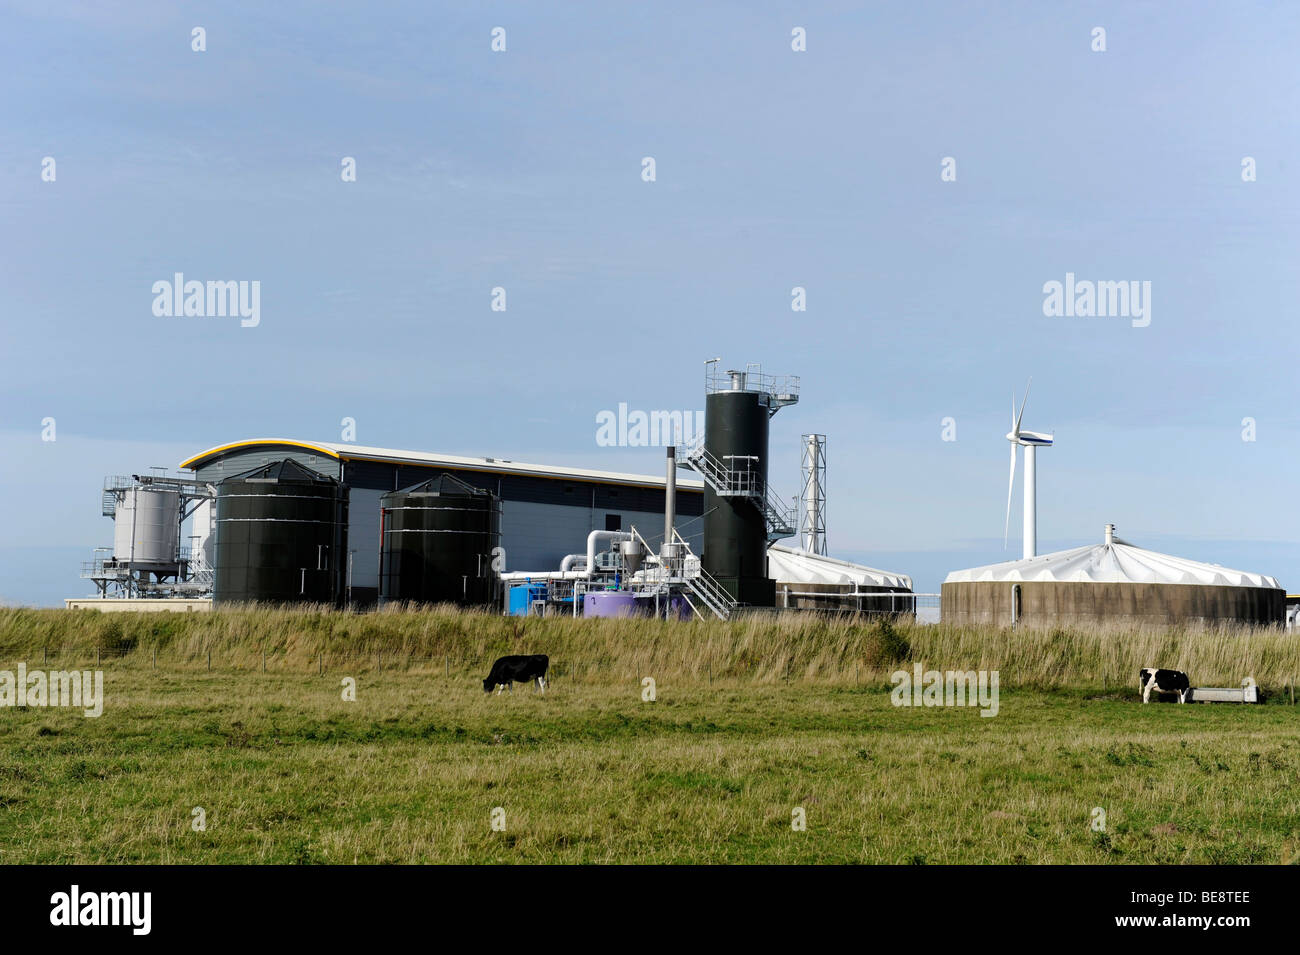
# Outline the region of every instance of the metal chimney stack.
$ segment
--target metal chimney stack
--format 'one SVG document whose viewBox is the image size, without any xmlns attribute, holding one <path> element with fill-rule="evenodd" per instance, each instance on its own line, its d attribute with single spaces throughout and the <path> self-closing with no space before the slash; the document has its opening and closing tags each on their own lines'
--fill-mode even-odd
<svg viewBox="0 0 1300 955">
<path fill-rule="evenodd" d="M 676 474 L 677 470 L 676 455 L 676 446 L 668 445 L 667 450 L 665 506 L 665 520 L 664 541 L 665 545 L 673 544 L 676 508 Z"/>
</svg>

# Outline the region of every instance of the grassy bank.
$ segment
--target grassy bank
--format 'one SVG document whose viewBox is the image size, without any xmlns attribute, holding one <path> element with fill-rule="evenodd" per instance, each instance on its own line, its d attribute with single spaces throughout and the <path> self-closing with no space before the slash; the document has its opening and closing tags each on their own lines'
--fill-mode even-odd
<svg viewBox="0 0 1300 955">
<path fill-rule="evenodd" d="M 1144 629 L 1122 628 L 1001 629 L 874 623 L 809 615 L 751 616 L 727 622 L 666 623 L 644 620 L 513 619 L 490 613 L 465 613 L 451 608 L 395 609 L 369 614 L 258 607 L 194 614 L 115 614 L 0 608 L 0 658 L 54 661 L 158 657 L 165 665 L 205 666 L 210 654 L 217 668 L 262 668 L 301 672 L 346 667 L 356 671 L 423 665 L 463 674 L 485 669 L 496 655 L 514 652 L 549 653 L 557 674 L 629 679 L 652 673 L 695 681 L 741 679 L 760 684 L 794 681 L 858 682 L 902 664 L 921 663 L 925 668 L 999 670 L 1002 686 L 1135 688 L 1138 668 L 1154 665 L 1185 670 L 1196 684 L 1234 686 L 1250 675 L 1266 690 L 1290 692 L 1300 674 L 1300 640 L 1277 629 L 1225 628 Z"/>
</svg>

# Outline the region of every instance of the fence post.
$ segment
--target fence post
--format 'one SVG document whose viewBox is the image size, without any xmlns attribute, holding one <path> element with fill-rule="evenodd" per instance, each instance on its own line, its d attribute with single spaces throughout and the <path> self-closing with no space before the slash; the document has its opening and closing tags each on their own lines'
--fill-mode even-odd
<svg viewBox="0 0 1300 955">
<path fill-rule="evenodd" d="M 263 673 L 265 674 L 267 670 L 267 655 L 265 649 L 263 651 Z"/>
<path fill-rule="evenodd" d="M 450 675 L 449 667 L 449 654 L 445 655 L 446 673 L 448 680 Z"/>
<path fill-rule="evenodd" d="M 157 650 L 156 645 L 153 649 L 152 658 L 152 668 L 156 671 L 157 655 Z"/>
<path fill-rule="evenodd" d="M 378 672 L 382 674 L 382 651 L 377 654 L 377 660 Z"/>
<path fill-rule="evenodd" d="M 48 646 L 43 647 L 43 664 L 48 664 Z"/>
<path fill-rule="evenodd" d="M 318 651 L 318 675 L 323 675 L 323 653 L 320 651 Z"/>
<path fill-rule="evenodd" d="M 210 648 L 207 652 L 207 668 L 208 672 L 211 672 L 211 652 Z"/>
<path fill-rule="evenodd" d="M 100 648 L 96 646 L 96 669 L 100 669 Z"/>
</svg>

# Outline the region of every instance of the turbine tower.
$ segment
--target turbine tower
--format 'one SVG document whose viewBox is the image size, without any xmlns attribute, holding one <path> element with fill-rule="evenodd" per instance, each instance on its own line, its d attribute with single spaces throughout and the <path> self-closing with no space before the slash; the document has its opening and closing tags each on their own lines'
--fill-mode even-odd
<svg viewBox="0 0 1300 955">
<path fill-rule="evenodd" d="M 1029 389 L 1028 384 L 1019 415 L 1016 411 L 1013 392 L 1011 404 L 1012 430 L 1005 436 L 1011 443 L 1011 454 L 1004 540 L 1004 548 L 1008 540 L 1010 511 L 1014 485 L 1018 446 L 1025 446 L 1023 506 L 1023 555 L 1026 559 L 1036 556 L 1036 448 L 1041 447 L 1050 447 L 1054 436 L 1022 429 L 1021 424 Z"/>
</svg>

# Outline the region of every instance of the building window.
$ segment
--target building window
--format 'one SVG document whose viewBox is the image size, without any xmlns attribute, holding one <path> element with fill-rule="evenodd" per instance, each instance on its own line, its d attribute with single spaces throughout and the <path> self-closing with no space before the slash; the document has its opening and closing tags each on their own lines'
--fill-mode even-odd
<svg viewBox="0 0 1300 955">
<path fill-rule="evenodd" d="M 617 514 L 606 514 L 605 519 L 605 531 L 617 531 L 621 530 L 621 515 Z"/>
</svg>

